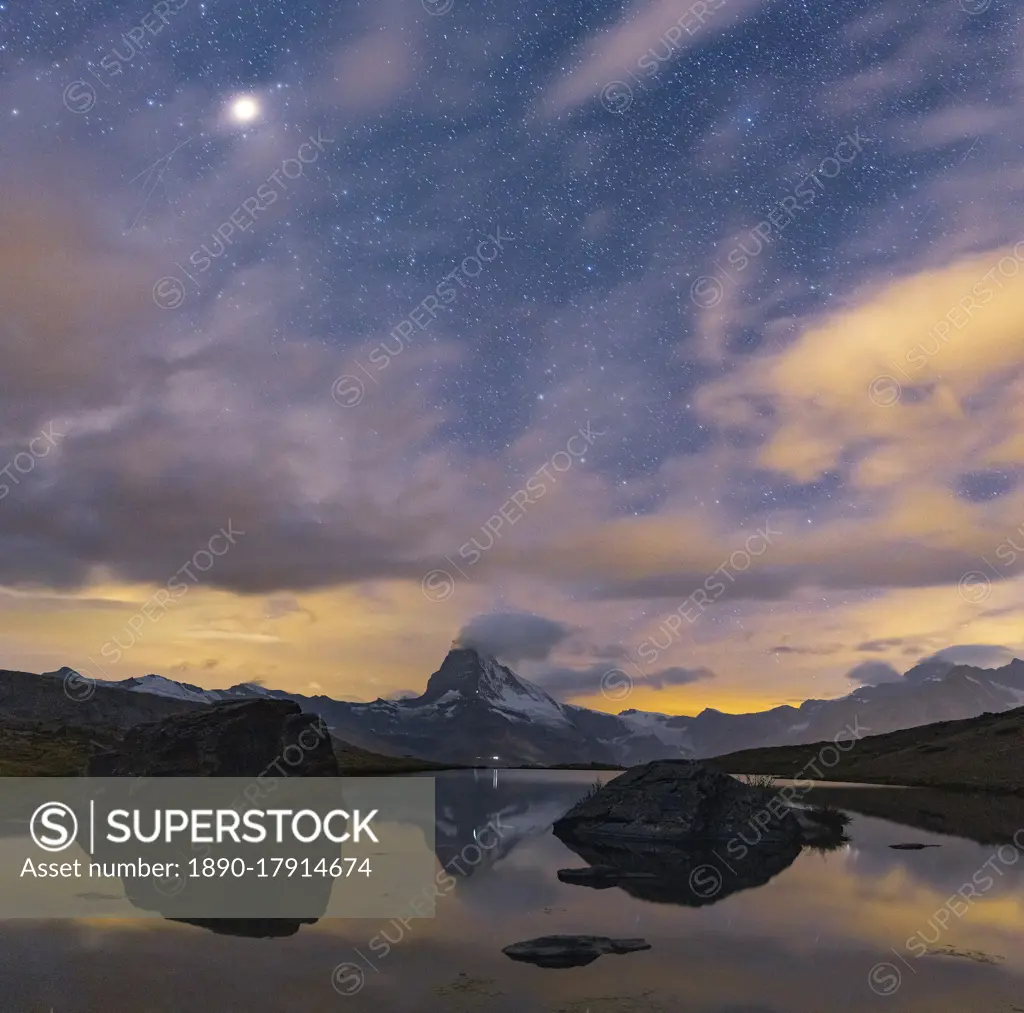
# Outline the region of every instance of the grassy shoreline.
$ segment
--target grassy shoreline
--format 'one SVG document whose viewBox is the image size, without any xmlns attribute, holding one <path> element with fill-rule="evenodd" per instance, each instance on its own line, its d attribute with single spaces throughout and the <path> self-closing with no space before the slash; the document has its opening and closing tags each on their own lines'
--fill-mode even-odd
<svg viewBox="0 0 1024 1013">
<path fill-rule="evenodd" d="M 0 717 L 0 777 L 20 777 L 41 776 L 66 777 L 85 776 L 91 755 L 117 747 L 120 737 L 114 730 L 86 728 Z M 396 776 L 476 769 L 493 770 L 493 764 L 464 764 L 436 762 L 413 757 L 394 757 L 369 751 L 333 738 L 334 750 L 339 762 L 341 776 L 355 777 Z M 521 770 L 579 770 L 588 771 L 621 770 L 625 768 L 597 763 L 585 764 L 566 764 L 549 767 L 522 765 L 498 769 Z"/>
</svg>

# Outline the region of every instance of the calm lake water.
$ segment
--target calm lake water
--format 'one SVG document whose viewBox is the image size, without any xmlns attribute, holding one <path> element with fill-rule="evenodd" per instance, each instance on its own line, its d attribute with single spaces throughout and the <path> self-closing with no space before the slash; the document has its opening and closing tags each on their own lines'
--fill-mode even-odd
<svg viewBox="0 0 1024 1013">
<path fill-rule="evenodd" d="M 827 854 L 805 850 L 764 885 L 708 897 L 698 906 L 630 895 L 620 888 L 597 890 L 559 883 L 556 870 L 586 864 L 551 834 L 550 826 L 596 779 L 592 772 L 457 772 L 437 778 L 438 855 L 458 879 L 455 888 L 439 899 L 436 918 L 399 921 L 325 921 L 282 940 L 222 937 L 199 928 L 151 921 L 125 923 L 7 922 L 0 925 L 0 1010 L 7 1013 L 244 1013 L 488 1011 L 492 1013 L 643 1013 L 834 1013 L 879 1010 L 931 1013 L 999 1013 L 1024 1009 L 1024 863 L 1015 850 L 917 830 L 879 819 L 855 816 L 847 830 L 850 842 Z M 503 945 L 558 932 L 645 937 L 650 951 L 604 956 L 588 966 L 555 970 L 514 962 L 501 953 Z M 504 836 L 485 851 L 474 846 L 474 834 L 499 817 Z M 892 851 L 888 845 L 908 841 L 943 845 L 919 851 Z"/>
</svg>

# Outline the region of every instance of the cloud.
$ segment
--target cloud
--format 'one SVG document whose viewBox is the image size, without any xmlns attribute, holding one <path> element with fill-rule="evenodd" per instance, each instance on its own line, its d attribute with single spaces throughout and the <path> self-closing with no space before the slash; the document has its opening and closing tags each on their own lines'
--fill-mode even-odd
<svg viewBox="0 0 1024 1013">
<path fill-rule="evenodd" d="M 637 73 L 641 72 L 652 79 L 660 64 L 668 64 L 678 59 L 692 46 L 731 26 L 767 4 L 767 0 L 709 0 L 705 3 L 696 3 L 692 0 L 637 0 L 614 26 L 600 30 L 585 41 L 572 63 L 574 68 L 550 87 L 544 102 L 546 111 L 552 115 L 583 103 L 600 92 L 605 85 L 615 81 L 638 82 Z"/>
<path fill-rule="evenodd" d="M 453 420 L 431 406 L 432 362 L 450 366 L 444 341 L 425 354 L 412 347 L 393 360 L 382 380 L 407 394 L 397 399 L 373 390 L 356 412 L 341 410 L 326 397 L 322 381 L 348 369 L 348 353 L 286 329 L 295 285 L 281 270 L 241 266 L 215 299 L 198 300 L 188 319 L 154 309 L 147 295 L 165 267 L 162 234 L 181 239 L 180 216 L 153 211 L 152 230 L 139 230 L 130 244 L 111 242 L 101 220 L 124 218 L 126 197 L 97 193 L 95 220 L 85 212 L 89 201 L 13 200 L 0 259 L 0 291 L 15 331 L 2 337 L 10 366 L 0 378 L 13 454 L 58 409 L 72 422 L 66 443 L 6 498 L 0 580 L 65 587 L 85 586 L 98 569 L 132 580 L 165 584 L 228 519 L 250 534 L 203 577 L 206 584 L 243 592 L 300 590 L 380 579 L 416 581 L 474 534 L 508 497 L 507 464 L 526 475 L 549 457 L 584 418 L 555 418 L 548 405 L 586 404 L 627 391 L 633 410 L 606 443 L 609 457 L 645 437 L 643 402 L 631 396 L 649 386 L 639 354 L 628 368 L 574 374 L 538 407 L 499 468 L 444 440 Z M 992 406 L 948 420 L 962 460 L 944 477 L 930 463 L 944 456 L 918 419 L 943 400 L 929 371 L 919 400 L 892 408 L 894 421 L 862 425 L 868 404 L 865 353 L 873 369 L 895 343 L 914 351 L 907 327 L 975 270 L 973 261 L 954 278 L 946 269 L 853 294 L 844 310 L 803 322 L 797 340 L 779 354 L 728 357 L 695 398 L 719 434 L 744 429 L 751 399 L 770 401 L 772 417 L 755 416 L 742 451 L 718 445 L 666 458 L 659 472 L 633 483 L 644 515 L 623 523 L 621 482 L 580 467 L 483 558 L 473 577 L 520 575 L 580 586 L 592 598 L 683 601 L 744 543 L 724 509 L 721 519 L 683 505 L 686 489 L 707 481 L 709 493 L 748 482 L 754 469 L 775 477 L 833 470 L 852 483 L 851 493 L 881 491 L 872 511 L 802 531 L 729 577 L 729 600 L 785 600 L 808 588 L 912 587 L 954 582 L 990 547 L 980 515 L 935 481 L 957 481 L 976 438 L 997 440 L 996 420 L 1018 391 L 984 383 L 1000 378 L 999 363 L 962 396 L 992 395 Z M 934 359 L 966 376 L 1005 344 L 1022 307 L 1010 298 L 1014 279 L 996 272 L 1005 287 L 948 335 Z M 592 37 L 582 51 L 597 60 L 640 56 L 694 5 L 656 3 L 632 8 L 612 30 Z M 196 201 L 215 205 L 256 169 L 273 168 L 285 141 L 269 128 L 231 156 L 195 190 Z M 653 268 L 641 281 L 606 294 L 574 326 L 611 321 L 607 341 L 620 340 L 640 295 L 666 295 Z M 730 1 L 710 13 L 694 43 L 763 6 Z M 288 194 L 297 212 L 312 204 L 312 181 Z M 760 323 L 748 300 L 737 311 L 754 330 Z M 1002 457 L 1013 459 L 1013 426 L 1003 431 Z M 904 430 L 929 447 L 927 462 Z M 544 341 L 566 337 L 561 320 Z M 606 137 L 595 129 L 591 144 L 603 151 Z M 385 35 L 371 16 L 363 28 Z M 1007 512 L 1021 500 L 1008 493 Z"/>
<path fill-rule="evenodd" d="M 511 664 L 526 660 L 543 660 L 548 658 L 553 650 L 571 635 L 572 628 L 559 622 L 529 613 L 490 613 L 476 616 L 467 622 L 460 631 L 457 639 L 461 646 L 474 647 Z"/>
<path fill-rule="evenodd" d="M 867 655 L 899 664 L 959 640 L 1012 644 L 1021 601 L 1020 558 L 996 572 L 983 611 L 957 593 L 957 582 L 1014 535 L 1024 516 L 1024 490 L 1011 480 L 1024 466 L 1024 273 L 1015 249 L 1024 184 L 1019 168 L 1022 37 L 960 12 L 840 13 L 819 33 L 793 33 L 792 10 L 759 0 L 637 0 L 578 15 L 554 11 L 541 49 L 511 9 L 426 17 L 418 4 L 360 2 L 284 44 L 315 56 L 260 91 L 265 117 L 243 136 L 217 127 L 225 96 L 214 80 L 182 81 L 164 46 L 146 50 L 146 75 L 123 75 L 96 108 L 108 129 L 97 146 L 94 119 L 59 113 L 62 86 L 86 71 L 123 27 L 102 18 L 55 61 L 27 53 L 2 88 L 8 138 L 0 213 L 0 468 L 52 421 L 67 437 L 17 481 L 0 478 L 0 580 L 20 589 L 0 600 L 8 659 L 27 659 L 56 639 L 67 662 L 113 633 L 101 583 L 129 616 L 229 522 L 245 532 L 130 661 L 154 672 L 217 651 L 221 679 L 320 680 L 333 696 L 414 685 L 457 627 L 490 608 L 534 610 L 564 629 L 600 628 L 605 654 L 557 631 L 509 644 L 601 703 L 600 677 L 648 636 L 668 646 L 650 683 L 667 710 L 713 688 L 714 704 L 749 711 L 801 693 L 850 689 L 841 673 Z M 253 189 L 320 128 L 338 143 L 304 173 L 171 314 L 152 305 L 152 283 L 188 257 Z M 509 250 L 377 375 L 356 410 L 334 404 L 329 384 L 380 342 L 497 223 L 516 234 Z M 719 305 L 697 310 L 687 294 L 799 180 L 859 124 L 872 143 L 724 293 Z M 597 409 L 604 438 L 510 525 L 444 605 L 424 599 L 420 579 L 470 540 Z M 581 109 L 615 78 L 631 83 L 636 106 L 620 117 L 594 104 L 585 117 L 520 129 L 537 95 L 551 116 Z M 152 195 L 136 174 L 192 132 L 206 133 L 187 142 Z M 747 565 L 742 546 L 771 510 L 781 537 Z M 236 612 L 246 620 L 230 640 L 189 637 Z M 709 615 L 685 603 L 717 580 Z M 824 661 L 814 655 L 834 643 L 862 645 Z M 688 694 L 694 671 L 721 675 Z M 813 623 L 810 641 L 786 636 Z"/>
<path fill-rule="evenodd" d="M 1024 464 L 1024 437 L 1018 436 L 1024 416 L 1020 375 L 1024 352 L 1016 338 L 1024 308 L 1024 243 L 966 257 L 946 267 L 925 271 L 861 293 L 850 306 L 810 323 L 795 342 L 779 354 L 757 356 L 699 392 L 698 405 L 709 420 L 745 431 L 765 426 L 757 405 L 771 404 L 777 418 L 756 453 L 756 464 L 801 482 L 814 482 L 831 470 L 842 470 L 853 487 L 880 496 L 893 485 L 934 487 L 937 481 L 955 482 L 966 469 Z"/>
<path fill-rule="evenodd" d="M 969 644 L 967 645 L 957 645 L 945 648 L 929 656 L 920 659 L 919 664 L 935 661 L 944 661 L 959 665 L 967 665 L 982 668 L 996 668 L 1004 666 L 1019 655 L 1003 645 L 979 644 Z"/>
<path fill-rule="evenodd" d="M 21 434 L 65 414 L 106 407 L 129 372 L 146 373 L 146 352 L 133 343 L 140 315 L 152 309 L 146 284 L 158 266 L 157 258 L 113 248 L 70 197 L 44 186 L 30 186 L 8 179 L 4 189 L 12 188 L 12 199 L 0 209 L 0 302 L 4 307 L 0 336 L 5 368 L 0 373 L 0 398 L 5 406 L 0 438 Z"/>
<path fill-rule="evenodd" d="M 604 690 L 611 690 L 616 701 L 622 698 L 617 695 L 627 685 L 636 690 L 647 689 L 659 691 L 717 678 L 711 669 L 674 666 L 654 671 L 642 677 L 633 678 L 623 669 L 611 667 L 606 662 L 600 662 L 583 669 L 560 667 L 549 668 L 533 675 L 531 679 L 552 695 L 562 700 L 599 695 Z"/>
<path fill-rule="evenodd" d="M 997 668 L 1006 665 L 1017 656 L 1014 651 L 1002 645 L 980 644 L 950 646 L 927 656 L 920 657 L 913 667 L 922 671 L 918 678 L 941 672 L 955 665 L 967 665 L 982 668 Z M 845 677 L 864 686 L 903 680 L 905 676 L 889 663 L 881 661 L 864 661 L 850 670 Z M 898 637 L 879 642 L 887 647 L 896 646 L 902 642 Z M 857 649 L 866 649 L 864 644 Z M 875 646 L 869 644 L 867 650 Z M 912 680 L 916 677 L 911 673 Z"/>
<path fill-rule="evenodd" d="M 422 695 L 422 691 L 418 691 L 409 689 L 397 689 L 389 692 L 383 699 L 399 701 L 397 700 L 413 699 Z"/>
<path fill-rule="evenodd" d="M 362 18 L 364 23 L 356 38 L 349 40 L 337 51 L 320 87 L 327 101 L 336 103 L 347 112 L 364 115 L 386 108 L 396 102 L 414 83 L 422 73 L 423 22 L 407 3 L 390 0 L 380 0 Z"/>
<path fill-rule="evenodd" d="M 785 645 L 780 645 L 769 648 L 769 653 L 778 654 L 787 654 L 817 656 L 824 656 L 837 653 L 842 650 L 841 645 L 828 645 L 800 647 Z"/>
<path fill-rule="evenodd" d="M 0 341 L 4 362 L 0 383 L 5 418 L 0 428 L 0 465 L 27 459 L 29 446 L 47 451 L 0 484 L 5 522 L 0 537 L 0 582 L 13 586 L 67 589 L 86 586 L 99 575 L 164 586 L 180 574 L 228 526 L 244 533 L 210 566 L 200 560 L 196 583 L 243 592 L 287 592 L 381 578 L 421 580 L 438 548 L 459 544 L 508 496 L 496 469 L 460 458 L 459 450 L 435 443 L 443 414 L 414 397 L 371 396 L 353 412 L 332 401 L 330 381 L 348 367 L 347 354 L 296 334 L 277 344 L 295 288 L 281 273 L 266 267 L 241 268 L 222 285 L 234 308 L 217 299 L 171 313 L 156 306 L 149 293 L 167 265 L 142 237 L 119 247 L 108 242 L 98 214 L 102 195 L 76 202 L 38 199 L 34 191 L 14 188 L 0 215 L 0 297 L 6 311 Z M 410 348 L 391 362 L 385 380 L 398 392 L 446 360 L 443 345 L 429 351 Z M 289 607 L 283 596 L 270 607 L 279 616 Z M 39 435 L 53 431 L 52 447 Z"/>
<path fill-rule="evenodd" d="M 314 613 L 302 605 L 294 595 L 279 595 L 269 597 L 266 602 L 265 609 L 266 618 L 270 620 L 279 619 L 292 614 L 302 614 L 311 622 L 316 622 L 316 617 Z"/>
<path fill-rule="evenodd" d="M 640 687 L 646 686 L 655 690 L 662 690 L 670 687 L 688 685 L 693 683 L 713 679 L 717 676 L 708 668 L 689 668 L 676 666 L 663 669 L 651 673 L 636 682 Z"/>
<path fill-rule="evenodd" d="M 891 682 L 897 682 L 902 680 L 903 676 L 896 668 L 887 662 L 875 661 L 863 661 L 847 672 L 846 678 L 861 685 L 870 686 Z"/>
<path fill-rule="evenodd" d="M 270 634 L 225 630 L 208 629 L 206 630 L 188 630 L 182 635 L 191 639 L 206 640 L 245 641 L 256 643 L 281 643 L 281 638 Z"/>
<path fill-rule="evenodd" d="M 889 637 L 870 640 L 859 643 L 854 649 L 859 652 L 876 653 L 881 653 L 890 649 L 903 648 L 911 646 L 911 642 L 907 638 L 899 637 Z"/>
</svg>

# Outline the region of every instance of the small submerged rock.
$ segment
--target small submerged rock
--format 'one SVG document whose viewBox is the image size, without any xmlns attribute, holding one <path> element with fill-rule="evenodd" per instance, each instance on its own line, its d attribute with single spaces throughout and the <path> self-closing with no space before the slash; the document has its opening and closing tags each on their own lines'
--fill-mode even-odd
<svg viewBox="0 0 1024 1013">
<path fill-rule="evenodd" d="M 568 884 L 586 886 L 596 889 L 607 889 L 620 885 L 624 879 L 655 879 L 654 873 L 637 872 L 626 870 L 609 865 L 596 865 L 588 867 L 562 869 L 557 871 L 557 878 L 562 882 Z"/>
<path fill-rule="evenodd" d="M 949 956 L 967 959 L 978 963 L 996 965 L 1004 961 L 1004 957 L 975 950 L 960 950 L 952 946 L 944 946 L 934 949 L 928 949 L 926 955 L 931 956 Z M 1019 1009 L 1017 1006 L 1012 1009 Z"/>
<path fill-rule="evenodd" d="M 615 938 L 586 935 L 555 935 L 539 937 L 504 947 L 502 952 L 514 960 L 531 963 L 544 968 L 568 968 L 590 964 L 600 956 L 608 953 L 621 954 L 650 949 L 650 944 L 640 938 Z"/>
</svg>

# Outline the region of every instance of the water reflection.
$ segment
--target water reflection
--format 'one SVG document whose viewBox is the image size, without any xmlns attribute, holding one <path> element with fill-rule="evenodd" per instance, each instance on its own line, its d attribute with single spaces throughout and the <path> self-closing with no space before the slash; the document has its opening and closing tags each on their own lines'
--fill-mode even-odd
<svg viewBox="0 0 1024 1013">
<path fill-rule="evenodd" d="M 764 885 L 792 864 L 802 849 L 798 842 L 787 846 L 743 848 L 738 854 L 725 857 L 719 848 L 704 847 L 692 848 L 647 846 L 621 843 L 614 846 L 563 839 L 563 843 L 598 873 L 590 881 L 578 869 L 576 877 L 566 875 L 560 870 L 559 880 L 586 886 L 613 884 L 632 896 L 649 902 L 697 907 L 718 903 L 734 893 Z"/>
<path fill-rule="evenodd" d="M 856 816 L 848 828 L 849 842 L 826 854 L 805 849 L 762 885 L 733 891 L 714 904 L 697 907 L 630 889 L 592 890 L 558 881 L 557 871 L 586 861 L 550 834 L 550 822 L 574 804 L 596 777 L 593 773 L 517 772 L 466 774 L 437 778 L 437 867 L 478 846 L 480 860 L 451 870 L 456 886 L 439 901 L 435 919 L 319 922 L 286 939 L 258 940 L 218 936 L 188 926 L 143 922 L 119 925 L 9 922 L 1 926 L 0 1009 L 8 1013 L 229 1013 L 280 1013 L 285 1009 L 385 1013 L 522 1013 L 683 1013 L 859 1013 L 879 1009 L 901 1013 L 1008 1013 L 1021 1003 L 1024 966 L 1024 860 L 986 868 L 993 884 L 962 903 L 949 902 L 997 852 L 995 847 L 867 816 Z M 645 938 L 651 950 L 603 958 L 585 967 L 554 971 L 507 960 L 501 948 L 517 941 L 559 933 Z M 360 969 L 359 990 L 343 997 L 332 986 L 332 970 L 344 961 Z M 483 829 L 498 819 L 511 828 L 491 850 L 479 846 Z M 914 839 L 943 846 L 918 852 L 890 851 L 889 844 Z M 384 929 L 395 942 L 386 953 L 369 945 Z"/>
<path fill-rule="evenodd" d="M 475 771 L 440 774 L 435 779 L 435 801 L 436 813 L 435 848 L 438 861 L 454 875 L 463 878 L 480 875 L 529 840 L 549 833 L 552 823 L 576 803 L 583 792 L 577 777 L 539 777 L 524 771 Z M 489 847 L 480 845 L 481 836 L 490 828 L 498 828 L 497 843 Z M 590 780 L 608 780 L 615 772 L 599 777 L 590 774 Z"/>
</svg>

